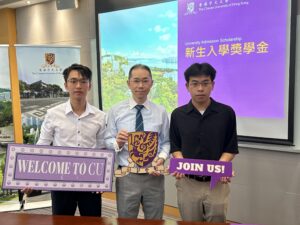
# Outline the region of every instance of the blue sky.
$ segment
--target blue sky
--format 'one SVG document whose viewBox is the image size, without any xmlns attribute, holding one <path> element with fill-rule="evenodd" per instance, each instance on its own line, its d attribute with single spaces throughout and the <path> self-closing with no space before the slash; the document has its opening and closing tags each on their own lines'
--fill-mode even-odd
<svg viewBox="0 0 300 225">
<path fill-rule="evenodd" d="M 110 53 L 126 56 L 130 58 L 134 58 L 138 57 L 145 58 L 162 58 L 166 57 L 177 56 L 177 1 L 170 2 L 134 8 L 99 14 L 101 54 L 105 54 Z"/>
</svg>

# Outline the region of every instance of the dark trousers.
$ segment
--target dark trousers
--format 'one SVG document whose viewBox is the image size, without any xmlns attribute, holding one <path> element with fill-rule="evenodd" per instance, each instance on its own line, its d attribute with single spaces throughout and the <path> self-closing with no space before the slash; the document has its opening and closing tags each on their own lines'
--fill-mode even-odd
<svg viewBox="0 0 300 225">
<path fill-rule="evenodd" d="M 52 202 L 52 211 L 53 215 L 74 215 L 76 211 L 77 205 L 81 216 L 95 216 L 100 217 L 101 215 L 101 205 L 102 203 L 101 198 L 101 194 L 100 194 L 89 192 L 54 191 L 51 192 Z"/>
</svg>

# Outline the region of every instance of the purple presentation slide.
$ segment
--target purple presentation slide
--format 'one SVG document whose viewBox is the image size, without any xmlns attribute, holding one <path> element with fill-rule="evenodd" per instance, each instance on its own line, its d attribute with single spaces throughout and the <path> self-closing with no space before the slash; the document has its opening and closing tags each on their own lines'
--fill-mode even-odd
<svg viewBox="0 0 300 225">
<path fill-rule="evenodd" d="M 288 1 L 254 0 L 217 0 L 213 1 L 207 0 L 183 0 L 178 2 L 178 65 L 178 88 L 179 92 L 178 101 L 179 106 L 185 104 L 190 100 L 190 96 L 185 87 L 184 70 L 194 62 L 208 62 L 216 68 L 217 72 L 214 89 L 211 95 L 215 100 L 229 105 L 233 107 L 238 117 L 272 118 L 279 119 L 284 117 L 284 101 L 285 87 L 287 42 L 286 38 L 288 11 Z"/>
</svg>

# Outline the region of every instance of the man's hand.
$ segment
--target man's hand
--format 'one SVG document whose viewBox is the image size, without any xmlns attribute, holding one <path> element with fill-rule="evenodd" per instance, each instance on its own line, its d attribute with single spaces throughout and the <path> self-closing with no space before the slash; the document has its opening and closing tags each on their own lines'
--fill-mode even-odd
<svg viewBox="0 0 300 225">
<path fill-rule="evenodd" d="M 29 187 L 25 187 L 25 188 L 21 190 L 21 192 L 27 195 L 30 195 L 32 193 L 33 189 Z"/>
<path fill-rule="evenodd" d="M 124 144 L 128 141 L 128 132 L 125 130 L 120 130 L 117 135 L 116 137 L 116 141 L 120 149 L 121 148 L 125 145 Z"/>
<path fill-rule="evenodd" d="M 177 179 L 180 179 L 186 176 L 182 173 L 176 171 L 171 175 L 173 176 Z M 184 158 L 181 151 L 176 151 L 172 153 L 173 157 L 176 158 Z"/>
<path fill-rule="evenodd" d="M 171 175 L 173 176 L 177 179 L 180 179 L 186 176 L 182 173 L 176 171 Z"/>
<path fill-rule="evenodd" d="M 226 184 L 231 182 L 231 177 L 221 177 L 220 181 L 224 184 Z M 232 177 L 236 176 L 235 175 L 235 173 L 233 170 L 232 172 Z"/>
<path fill-rule="evenodd" d="M 226 184 L 231 182 L 231 177 L 221 177 L 220 181 L 224 184 Z"/>
<path fill-rule="evenodd" d="M 156 163 L 155 166 L 159 166 L 163 165 L 165 160 L 162 158 L 158 158 L 157 161 L 154 162 Z M 160 176 L 161 174 L 161 172 L 159 171 L 152 171 L 154 172 L 150 173 L 151 175 L 156 176 Z"/>
</svg>

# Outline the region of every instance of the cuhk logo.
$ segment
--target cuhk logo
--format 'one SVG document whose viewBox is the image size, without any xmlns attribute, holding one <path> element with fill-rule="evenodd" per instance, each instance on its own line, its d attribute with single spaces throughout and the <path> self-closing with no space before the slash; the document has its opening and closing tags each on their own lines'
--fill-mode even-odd
<svg viewBox="0 0 300 225">
<path fill-rule="evenodd" d="M 45 58 L 46 64 L 51 65 L 55 62 L 55 54 L 53 53 L 45 53 Z"/>
<path fill-rule="evenodd" d="M 189 14 L 193 14 L 195 7 L 195 3 L 194 2 L 191 2 L 187 3 L 187 13 Z"/>
</svg>

